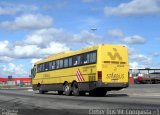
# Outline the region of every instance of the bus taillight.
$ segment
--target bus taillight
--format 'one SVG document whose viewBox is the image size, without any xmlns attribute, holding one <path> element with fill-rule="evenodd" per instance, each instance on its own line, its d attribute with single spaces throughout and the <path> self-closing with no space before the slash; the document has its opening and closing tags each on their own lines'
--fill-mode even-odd
<svg viewBox="0 0 160 115">
<path fill-rule="evenodd" d="M 102 71 L 98 71 L 98 80 L 101 80 L 102 78 Z"/>
</svg>

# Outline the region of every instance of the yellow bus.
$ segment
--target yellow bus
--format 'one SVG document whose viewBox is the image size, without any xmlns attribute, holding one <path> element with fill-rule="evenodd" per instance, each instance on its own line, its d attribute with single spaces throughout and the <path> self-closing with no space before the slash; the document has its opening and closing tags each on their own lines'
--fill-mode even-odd
<svg viewBox="0 0 160 115">
<path fill-rule="evenodd" d="M 43 59 L 35 63 L 33 68 L 31 72 L 32 77 L 32 84 L 33 90 L 39 90 L 39 93 L 44 93 L 50 91 L 58 91 L 58 94 L 72 95 L 72 94 L 76 96 L 79 95 L 83 95 L 87 92 L 89 92 L 89 95 L 94 96 L 94 95 L 101 96 L 105 96 L 107 91 L 116 90 L 120 90 L 120 89 L 128 87 L 128 73 L 129 69 L 128 60 L 128 50 L 126 46 L 120 45 L 116 45 L 100 44 L 90 47 L 86 48 L 76 51 L 70 51 L 52 55 L 45 59 Z"/>
</svg>

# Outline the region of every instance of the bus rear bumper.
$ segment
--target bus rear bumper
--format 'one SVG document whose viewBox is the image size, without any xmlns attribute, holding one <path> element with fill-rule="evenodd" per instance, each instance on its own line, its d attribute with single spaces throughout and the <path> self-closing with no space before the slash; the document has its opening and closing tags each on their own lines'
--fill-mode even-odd
<svg viewBox="0 0 160 115">
<path fill-rule="evenodd" d="M 125 88 L 126 88 L 130 85 L 127 83 L 105 83 L 101 81 L 97 81 L 95 82 L 89 83 L 89 90 L 98 89 L 102 88 L 105 89 L 109 91 L 114 90 L 119 90 Z"/>
<path fill-rule="evenodd" d="M 128 87 L 128 83 L 104 83 L 100 81 L 97 81 L 96 83 L 97 87 L 120 87 L 124 88 Z"/>
</svg>

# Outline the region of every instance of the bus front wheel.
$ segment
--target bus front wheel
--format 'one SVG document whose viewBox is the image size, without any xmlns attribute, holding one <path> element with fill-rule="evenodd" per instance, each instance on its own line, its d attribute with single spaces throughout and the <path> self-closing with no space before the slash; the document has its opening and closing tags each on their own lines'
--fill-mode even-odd
<svg viewBox="0 0 160 115">
<path fill-rule="evenodd" d="M 39 85 L 38 88 L 39 94 L 43 94 L 47 92 L 49 91 L 45 91 L 42 89 L 42 85 Z"/>
<path fill-rule="evenodd" d="M 44 94 L 45 92 L 46 91 L 39 90 L 39 94 Z"/>
<path fill-rule="evenodd" d="M 71 88 L 69 84 L 67 83 L 65 83 L 64 88 L 65 95 L 69 96 L 70 94 L 71 96 Z"/>
</svg>

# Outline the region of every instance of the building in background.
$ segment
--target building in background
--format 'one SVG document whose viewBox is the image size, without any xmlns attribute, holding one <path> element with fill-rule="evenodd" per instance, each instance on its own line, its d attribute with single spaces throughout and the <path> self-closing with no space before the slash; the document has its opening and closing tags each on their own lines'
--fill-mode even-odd
<svg viewBox="0 0 160 115">
<path fill-rule="evenodd" d="M 3 85 L 31 85 L 31 78 L 17 78 L 7 77 L 9 78 L 0 77 L 0 84 Z"/>
<path fill-rule="evenodd" d="M 130 81 L 133 81 L 134 79 L 134 83 L 141 84 L 156 84 L 160 83 L 160 68 L 140 68 L 138 69 L 130 69 L 130 73 L 129 71 L 130 75 Z"/>
</svg>

